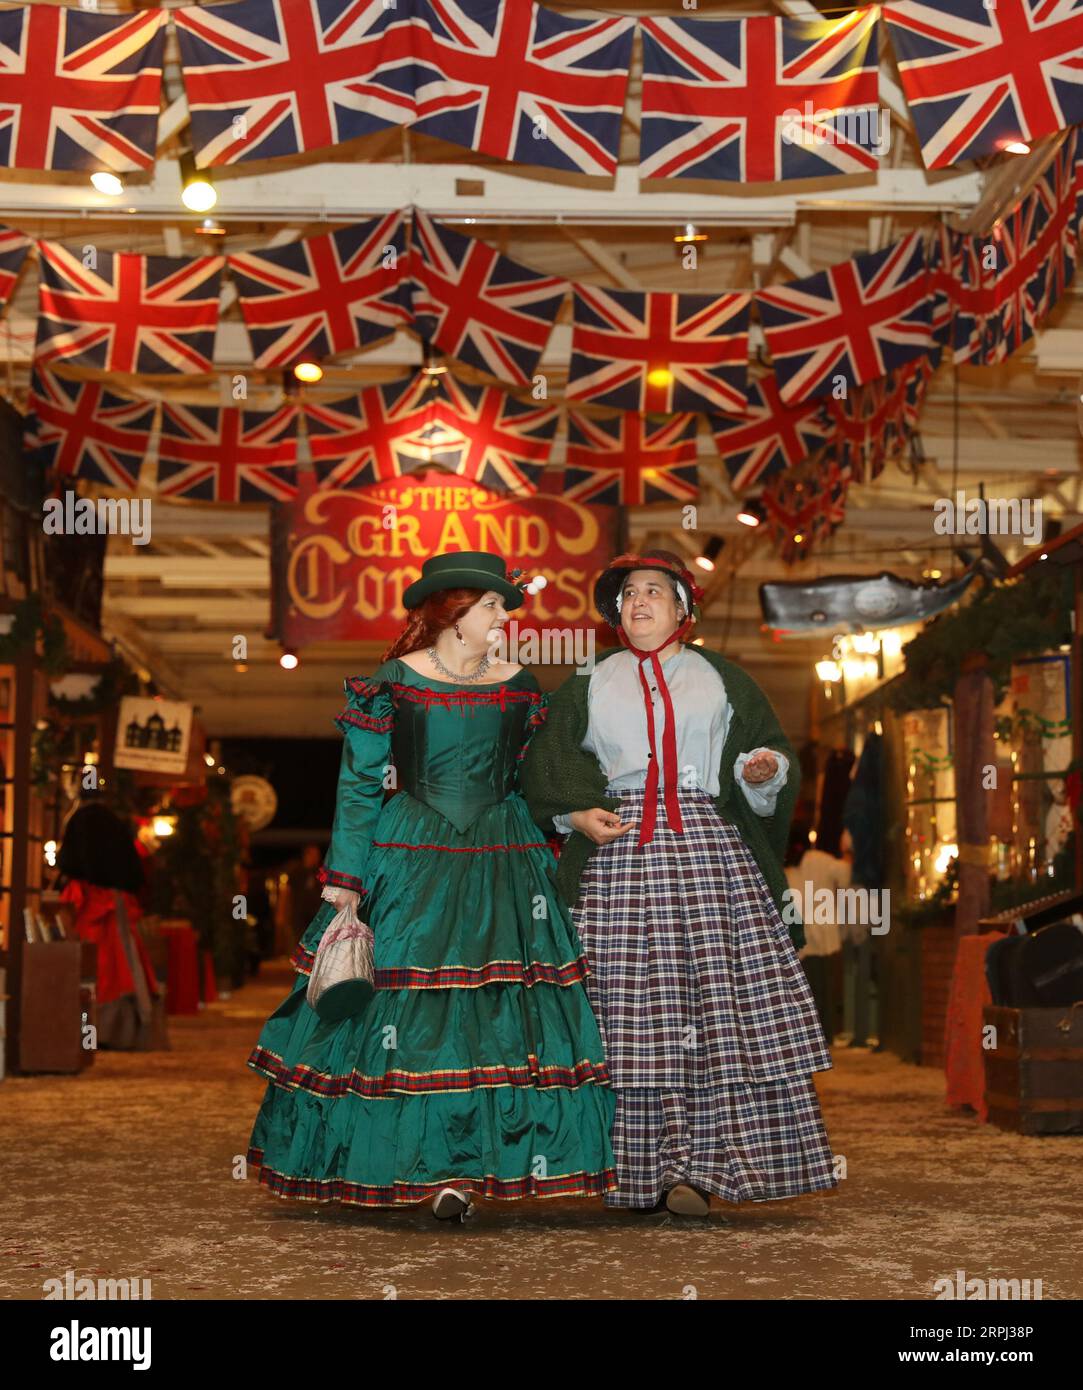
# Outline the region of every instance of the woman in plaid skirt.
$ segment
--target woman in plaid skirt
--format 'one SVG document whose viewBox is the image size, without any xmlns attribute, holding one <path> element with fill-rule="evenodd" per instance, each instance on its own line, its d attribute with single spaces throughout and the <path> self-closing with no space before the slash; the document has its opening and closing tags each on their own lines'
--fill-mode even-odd
<svg viewBox="0 0 1083 1390">
<path fill-rule="evenodd" d="M 787 929 L 780 914 L 786 888 L 782 857 L 798 786 L 792 751 L 763 692 L 741 668 L 714 653 L 684 643 L 701 593 L 680 558 L 664 550 L 614 559 L 595 585 L 595 603 L 624 646 L 600 655 L 588 682 L 574 674 L 552 698 L 548 723 L 534 738 L 524 764 L 522 785 L 535 821 L 566 836 L 556 876 L 592 969 L 586 987 L 600 1024 L 617 1105 L 612 1136 L 619 1190 L 604 1199 L 611 1206 L 705 1216 L 711 1194 L 731 1202 L 780 1199 L 837 1185 L 811 1074 L 832 1065 L 796 949 L 805 941 L 799 924 Z"/>
</svg>

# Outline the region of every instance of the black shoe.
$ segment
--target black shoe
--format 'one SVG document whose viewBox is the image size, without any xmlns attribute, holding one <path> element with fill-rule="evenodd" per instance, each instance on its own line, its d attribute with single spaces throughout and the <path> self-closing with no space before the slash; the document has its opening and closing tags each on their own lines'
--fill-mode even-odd
<svg viewBox="0 0 1083 1390">
<path fill-rule="evenodd" d="M 708 1194 L 688 1183 L 678 1183 L 665 1194 L 665 1207 L 672 1213 L 684 1216 L 704 1217 L 710 1214 L 710 1198 Z"/>
</svg>

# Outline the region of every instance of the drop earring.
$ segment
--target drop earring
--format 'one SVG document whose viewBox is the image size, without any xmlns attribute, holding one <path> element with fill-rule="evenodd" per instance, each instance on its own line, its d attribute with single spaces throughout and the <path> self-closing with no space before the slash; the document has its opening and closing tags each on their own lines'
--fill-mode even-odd
<svg viewBox="0 0 1083 1390">
<path fill-rule="evenodd" d="M 458 642 L 462 645 L 466 645 L 465 639 L 462 635 L 457 622 L 455 623 L 454 628 Z"/>
</svg>

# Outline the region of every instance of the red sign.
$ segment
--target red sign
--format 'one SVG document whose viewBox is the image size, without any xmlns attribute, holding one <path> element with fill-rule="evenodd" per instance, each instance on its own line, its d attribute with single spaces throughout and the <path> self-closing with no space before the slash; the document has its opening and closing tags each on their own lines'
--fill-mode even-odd
<svg viewBox="0 0 1083 1390">
<path fill-rule="evenodd" d="M 391 640 L 404 624 L 403 591 L 419 577 L 424 560 L 446 552 L 478 550 L 497 554 L 526 578 L 544 575 L 549 583 L 513 614 L 521 628 L 601 628 L 592 600 L 594 581 L 616 550 L 617 508 L 582 505 L 559 496 L 539 494 L 528 499 L 510 498 L 443 473 L 399 478 L 359 491 L 315 491 L 292 502 L 282 575 L 281 639 L 294 648 L 325 641 Z"/>
</svg>

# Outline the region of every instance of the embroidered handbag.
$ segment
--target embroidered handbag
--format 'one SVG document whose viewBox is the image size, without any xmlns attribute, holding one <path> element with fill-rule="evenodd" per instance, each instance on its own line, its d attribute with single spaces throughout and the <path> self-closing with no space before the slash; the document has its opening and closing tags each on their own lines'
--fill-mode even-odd
<svg viewBox="0 0 1083 1390">
<path fill-rule="evenodd" d="M 370 927 L 359 919 L 351 898 L 338 911 L 326 928 L 318 946 L 306 993 L 307 1002 L 323 1020 L 337 1022 L 362 1012 L 374 993 L 374 937 Z M 335 890 L 324 889 L 328 901 L 336 902 L 336 898 L 328 896 Z"/>
</svg>

